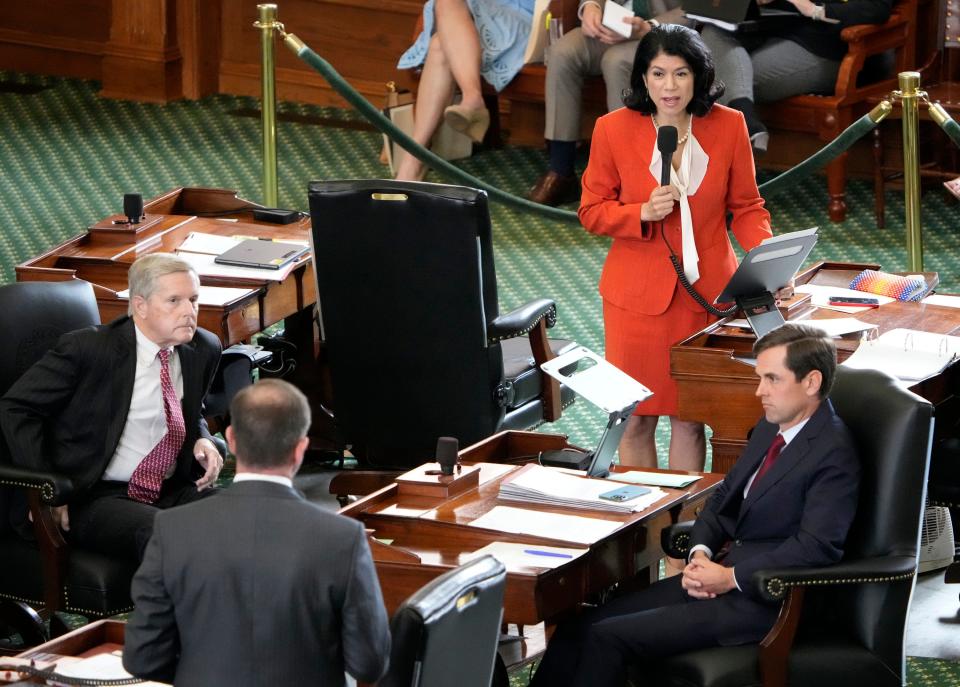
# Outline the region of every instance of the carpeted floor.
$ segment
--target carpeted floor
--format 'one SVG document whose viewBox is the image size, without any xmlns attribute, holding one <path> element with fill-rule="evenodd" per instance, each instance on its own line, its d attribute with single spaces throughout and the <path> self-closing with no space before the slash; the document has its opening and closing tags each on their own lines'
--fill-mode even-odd
<svg viewBox="0 0 960 687">
<path fill-rule="evenodd" d="M 146 199 L 177 186 L 231 187 L 252 200 L 260 200 L 260 131 L 255 99 L 225 96 L 161 105 L 97 99 L 96 83 L 0 72 L 0 282 L 12 281 L 14 265 L 77 233 L 101 217 L 120 211 L 123 193 L 140 191 Z M 559 224 L 494 205 L 492 213 L 500 303 L 505 310 L 539 296 L 552 296 L 559 304 L 557 333 L 599 352 L 603 349 L 600 301 L 595 287 L 608 243 L 569 224 Z M 381 136 L 358 127 L 358 116 L 344 110 L 282 103 L 278 107 L 279 206 L 307 210 L 306 189 L 309 180 L 385 176 L 388 172 L 377 160 Z M 872 187 L 864 181 L 852 181 L 848 188 L 849 219 L 840 225 L 827 220 L 825 182 L 816 176 L 798 185 L 793 192 L 769 200 L 776 231 L 790 231 L 820 224 L 820 240 L 811 259 L 876 261 L 891 272 L 905 269 L 903 199 L 889 192 L 887 229 L 877 230 L 874 219 Z M 956 230 L 958 206 L 939 188 L 923 196 L 922 217 L 926 247 L 926 269 L 940 272 L 941 292 L 960 292 L 960 234 Z M 482 151 L 461 163 L 467 171 L 520 195 L 546 165 L 541 150 L 508 147 Z M 595 442 L 603 414 L 581 402 L 574 405 L 559 422 L 545 430 L 567 432 L 576 443 L 589 445 Z M 910 685 L 954 685 L 960 683 L 960 664 L 911 658 Z M 662 428 L 658 440 L 663 455 L 668 432 Z"/>
</svg>

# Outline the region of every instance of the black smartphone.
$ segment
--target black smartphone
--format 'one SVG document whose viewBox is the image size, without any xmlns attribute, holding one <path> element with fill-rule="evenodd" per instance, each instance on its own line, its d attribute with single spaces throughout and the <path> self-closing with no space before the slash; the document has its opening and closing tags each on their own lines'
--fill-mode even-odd
<svg viewBox="0 0 960 687">
<path fill-rule="evenodd" d="M 842 305 L 879 306 L 879 299 L 872 297 L 859 297 L 833 296 L 828 299 L 830 304 Z"/>
</svg>

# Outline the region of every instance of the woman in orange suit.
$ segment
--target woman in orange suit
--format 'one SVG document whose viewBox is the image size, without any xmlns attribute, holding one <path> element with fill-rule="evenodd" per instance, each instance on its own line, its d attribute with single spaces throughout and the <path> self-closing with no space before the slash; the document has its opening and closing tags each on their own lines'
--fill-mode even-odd
<svg viewBox="0 0 960 687">
<path fill-rule="evenodd" d="M 688 282 L 711 304 L 737 268 L 737 261 L 727 234 L 727 214 L 733 215 L 730 227 L 739 244 L 747 251 L 771 235 L 770 218 L 756 185 L 754 162 L 743 114 L 714 103 L 723 91 L 723 84 L 714 82 L 714 66 L 709 52 L 696 32 L 680 25 L 664 25 L 651 30 L 638 45 L 626 107 L 603 116 L 596 122 L 588 165 L 583 176 L 579 219 L 589 232 L 614 238 L 598 284 L 604 307 L 606 358 L 652 390 L 655 395 L 640 405 L 628 425 L 620 447 L 621 464 L 656 467 L 655 429 L 660 415 L 671 417 L 670 468 L 702 470 L 705 458 L 704 425 L 677 419 L 677 389 L 669 374 L 669 347 L 717 319 L 687 293 L 670 261 L 671 250 L 677 255 Z M 671 159 L 671 184 L 661 187 L 661 157 L 656 146 L 660 126 L 676 126 L 679 144 Z"/>
</svg>

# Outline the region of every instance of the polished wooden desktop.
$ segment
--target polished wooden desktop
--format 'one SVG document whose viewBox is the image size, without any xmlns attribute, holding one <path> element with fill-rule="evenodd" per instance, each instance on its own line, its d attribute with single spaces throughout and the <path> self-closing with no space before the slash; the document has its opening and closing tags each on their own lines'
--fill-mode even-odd
<svg viewBox="0 0 960 687">
<path fill-rule="evenodd" d="M 623 514 L 560 508 L 498 500 L 498 489 L 504 478 L 522 468 L 522 464 L 535 459 L 539 451 L 567 445 L 564 435 L 547 435 L 530 432 L 503 432 L 461 452 L 463 463 L 480 466 L 479 486 L 448 498 L 403 494 L 395 482 L 340 510 L 342 514 L 359 519 L 371 533 L 371 547 L 388 611 L 392 613 L 404 599 L 435 577 L 463 563 L 462 557 L 496 541 L 588 549 L 588 553 L 554 569 L 526 567 L 509 568 L 504 605 L 504 622 L 530 626 L 543 622 L 551 623 L 615 584 L 644 585 L 657 578 L 660 553 L 659 531 L 680 519 L 693 519 L 707 497 L 720 481 L 721 475 L 708 474 L 684 489 L 663 488 L 667 495 L 640 513 Z M 563 531 L 550 538 L 530 534 L 505 532 L 475 527 L 471 523 L 499 505 L 537 511 L 582 516 L 621 523 L 612 533 L 585 544 L 563 539 Z M 614 471 L 627 470 L 615 465 Z"/>
<path fill-rule="evenodd" d="M 259 222 L 251 214 L 258 205 L 238 197 L 236 192 L 222 189 L 177 188 L 144 203 L 145 219 L 137 225 L 126 224 L 123 215 L 114 215 L 101 220 L 75 236 L 15 267 L 17 281 L 53 281 L 81 279 L 93 284 L 102 321 L 107 322 L 127 312 L 127 301 L 116 294 L 127 288 L 127 271 L 136 257 L 155 252 L 175 252 L 191 232 L 230 236 L 236 235 L 293 240 L 309 240 L 310 222 L 306 217 L 287 225 Z M 301 336 L 305 351 L 313 351 L 312 320 L 309 309 L 317 300 L 312 258 L 307 256 L 282 282 L 201 276 L 201 285 L 248 289 L 249 293 L 223 305 L 200 305 L 199 324 L 217 335 L 225 346 L 248 340 L 251 336 L 284 319 L 298 317 L 300 321 L 289 323 L 288 337 L 296 333 Z"/>
<path fill-rule="evenodd" d="M 56 661 L 58 657 L 90 658 L 103 653 L 122 651 L 125 637 L 125 622 L 116 620 L 105 619 L 92 622 L 61 636 L 29 649 L 17 655 L 17 658 L 30 659 L 47 662 Z M 47 683 L 35 678 L 26 682 Z"/>
<path fill-rule="evenodd" d="M 726 325 L 725 318 L 671 347 L 671 373 L 679 388 L 679 415 L 683 420 L 703 422 L 713 430 L 711 440 L 714 472 L 726 473 L 736 461 L 746 444 L 748 432 L 762 415 L 762 406 L 755 394 L 757 379 L 753 366 L 741 361 L 737 357 L 750 357 L 755 338 L 752 331 Z M 859 320 L 878 325 L 878 335 L 898 327 L 945 334 L 960 334 L 960 309 L 909 302 L 896 301 L 856 315 Z M 910 389 L 935 405 L 937 416 L 935 441 L 954 433 L 960 420 L 960 403 L 955 395 L 960 378 L 957 365 L 953 365 L 940 374 L 912 385 Z M 797 275 L 796 283 L 846 287 L 854 276 L 864 269 L 879 269 L 878 265 L 822 262 Z M 837 339 L 838 358 L 842 362 L 856 350 L 861 338 L 859 333 Z M 853 316 L 825 309 L 818 309 L 802 322 Z M 935 285 L 936 275 L 927 274 L 928 284 Z"/>
</svg>

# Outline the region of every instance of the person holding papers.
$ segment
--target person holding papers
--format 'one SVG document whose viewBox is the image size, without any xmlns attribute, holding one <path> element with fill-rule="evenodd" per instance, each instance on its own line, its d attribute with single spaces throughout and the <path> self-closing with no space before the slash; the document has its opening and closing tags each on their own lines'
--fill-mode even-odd
<svg viewBox="0 0 960 687">
<path fill-rule="evenodd" d="M 859 468 L 852 437 L 827 398 L 836 372 L 836 352 L 832 340 L 811 326 L 786 324 L 762 337 L 754 346 L 759 381 L 756 393 L 762 403 L 765 417 L 756 425 L 743 454 L 707 502 L 691 533 L 690 557 L 682 575 L 664 579 L 646 589 L 617 598 L 557 628 L 530 687 L 561 686 L 619 687 L 625 683 L 627 665 L 702 648 L 753 643 L 762 639 L 774 624 L 780 607 L 763 601 L 751 584 L 751 575 L 759 569 L 827 566 L 840 560 L 858 500 Z"/>
<path fill-rule="evenodd" d="M 579 184 L 574 167 L 577 142 L 580 138 L 582 94 L 585 78 L 603 74 L 608 112 L 623 107 L 623 94 L 629 88 L 632 66 L 639 40 L 655 25 L 684 22 L 679 0 L 581 0 L 578 10 L 581 26 L 567 31 L 557 43 L 549 47 L 545 83 L 545 137 L 549 155 L 549 169 L 535 183 L 527 195 L 531 201 L 553 206 L 575 200 L 579 194 Z M 623 32 L 617 32 L 603 22 L 607 4 L 622 5 L 635 14 L 622 20 Z"/>
<path fill-rule="evenodd" d="M 737 268 L 737 260 L 727 235 L 727 213 L 732 215 L 730 226 L 740 245 L 747 251 L 771 235 L 770 218 L 756 185 L 754 163 L 742 114 L 714 103 L 723 91 L 723 85 L 715 82 L 712 58 L 696 31 L 676 24 L 652 28 L 639 43 L 626 107 L 601 117 L 596 123 L 588 165 L 583 176 L 579 218 L 588 232 L 614 238 L 599 283 L 604 309 L 606 359 L 655 392 L 652 398 L 639 405 L 626 430 L 620 446 L 621 464 L 656 467 L 655 429 L 660 415 L 671 417 L 670 468 L 701 470 L 706 456 L 703 425 L 677 419 L 677 388 L 669 374 L 669 347 L 710 323 L 716 318 L 690 296 L 670 261 L 672 252 L 682 261 L 683 279 L 711 303 Z M 677 128 L 676 151 L 667 162 L 671 183 L 661 186 L 662 160 L 657 146 L 658 130 L 666 125 Z"/>
<path fill-rule="evenodd" d="M 489 125 L 491 113 L 487 111 L 481 94 L 481 76 L 499 91 L 510 82 L 523 65 L 523 57 L 532 23 L 534 0 L 427 0 L 423 12 L 423 30 L 414 43 L 400 58 L 398 69 L 423 67 L 416 100 L 413 139 L 427 147 L 442 119 L 453 128 L 467 135 L 475 142 L 481 142 Z M 426 172 L 424 164 L 404 150 L 395 177 L 400 180 L 421 180 Z M 451 105 L 455 86 L 462 95 L 459 103 Z"/>
<path fill-rule="evenodd" d="M 727 86 L 723 103 L 744 113 L 753 148 L 758 153 L 767 151 L 769 137 L 767 130 L 754 111 L 754 103 L 776 101 L 796 95 L 808 93 L 833 94 L 840 62 L 848 50 L 841 36 L 842 29 L 857 24 L 881 24 L 889 18 L 892 0 L 781 0 L 758 0 L 759 4 L 775 9 L 796 11 L 801 15 L 796 22 L 773 30 L 746 34 L 728 31 L 713 25 L 703 26 L 703 40 L 714 55 L 717 75 Z"/>
</svg>

